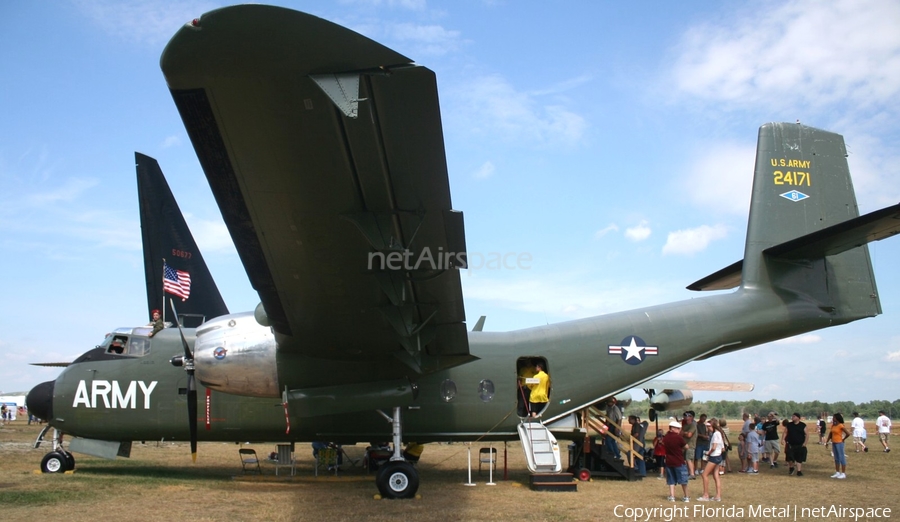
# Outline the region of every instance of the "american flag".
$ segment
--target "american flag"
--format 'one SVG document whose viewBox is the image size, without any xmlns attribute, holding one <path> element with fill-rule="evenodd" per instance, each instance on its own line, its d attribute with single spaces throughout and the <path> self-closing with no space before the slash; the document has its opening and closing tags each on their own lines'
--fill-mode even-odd
<svg viewBox="0 0 900 522">
<path fill-rule="evenodd" d="M 184 301 L 189 297 L 190 293 L 191 279 L 188 272 L 175 269 L 169 266 L 164 261 L 163 287 L 164 291 L 180 297 Z"/>
</svg>

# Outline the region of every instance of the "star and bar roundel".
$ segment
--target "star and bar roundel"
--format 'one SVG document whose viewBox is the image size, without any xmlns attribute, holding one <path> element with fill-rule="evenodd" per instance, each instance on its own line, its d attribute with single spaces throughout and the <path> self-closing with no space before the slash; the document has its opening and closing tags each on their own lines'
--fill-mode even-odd
<svg viewBox="0 0 900 522">
<path fill-rule="evenodd" d="M 613 354 L 620 355 L 625 362 L 631 365 L 636 365 L 642 363 L 647 356 L 658 356 L 658 346 L 647 346 L 645 342 L 639 337 L 635 336 L 628 336 L 622 340 L 621 345 L 608 345 L 608 353 Z"/>
</svg>

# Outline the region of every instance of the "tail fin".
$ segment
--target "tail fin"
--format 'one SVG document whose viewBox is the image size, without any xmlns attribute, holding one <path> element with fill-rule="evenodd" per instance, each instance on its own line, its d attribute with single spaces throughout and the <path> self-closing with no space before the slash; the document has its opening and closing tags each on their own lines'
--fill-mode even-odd
<svg viewBox="0 0 900 522">
<path fill-rule="evenodd" d="M 148 311 L 154 309 L 165 310 L 169 308 L 163 304 L 164 294 L 163 279 L 164 263 L 174 269 L 187 273 L 190 281 L 189 296 L 177 305 L 182 324 L 189 327 L 196 327 L 206 319 L 228 314 L 228 310 L 208 269 L 156 160 L 150 157 L 136 152 L 135 154 L 148 305 Z"/>
<path fill-rule="evenodd" d="M 820 240 L 822 236 L 833 237 L 837 232 L 832 227 L 858 218 L 859 213 L 846 158 L 847 154 L 843 137 L 837 134 L 797 124 L 785 123 L 770 123 L 760 127 L 751 205 L 740 286 L 747 288 L 768 288 L 816 302 L 822 310 L 832 314 L 838 323 L 882 313 L 867 247 L 853 248 L 849 246 L 841 251 L 827 248 L 832 242 Z M 869 239 L 862 239 L 851 246 L 865 245 Z"/>
</svg>

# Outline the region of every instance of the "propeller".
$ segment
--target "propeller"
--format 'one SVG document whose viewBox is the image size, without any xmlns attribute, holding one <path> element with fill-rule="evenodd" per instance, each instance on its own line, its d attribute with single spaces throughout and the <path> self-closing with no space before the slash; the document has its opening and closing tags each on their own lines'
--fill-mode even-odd
<svg viewBox="0 0 900 522">
<path fill-rule="evenodd" d="M 176 366 L 183 366 L 187 374 L 187 400 L 188 418 L 190 433 L 190 443 L 192 460 L 195 464 L 197 456 L 197 415 L 198 409 L 193 354 L 184 335 L 180 322 L 176 319 L 178 317 L 173 300 L 170 297 L 170 304 L 181 338 L 184 351 L 184 355 L 179 357 L 174 357 L 170 362 Z"/>
</svg>

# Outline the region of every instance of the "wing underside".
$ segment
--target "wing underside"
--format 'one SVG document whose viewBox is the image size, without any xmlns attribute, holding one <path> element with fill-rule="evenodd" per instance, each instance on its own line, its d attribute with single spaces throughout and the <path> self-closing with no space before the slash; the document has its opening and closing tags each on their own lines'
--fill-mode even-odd
<svg viewBox="0 0 900 522">
<path fill-rule="evenodd" d="M 207 13 L 197 26 L 182 28 L 163 53 L 162 66 L 176 103 L 250 279 L 279 338 L 279 348 L 318 357 L 368 359 L 389 355 L 399 356 L 414 366 L 447 366 L 456 358 L 469 356 L 458 268 L 464 261 L 465 245 L 462 215 L 452 210 L 434 72 L 360 35 L 310 15 L 268 6 L 240 6 Z M 252 37 L 263 29 L 267 38 Z"/>
</svg>

